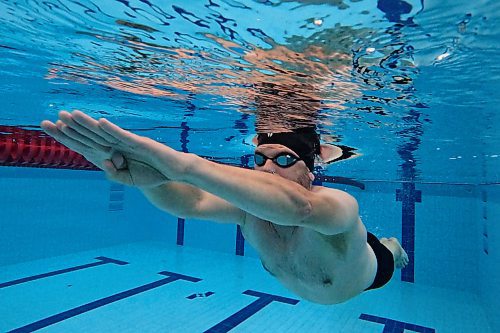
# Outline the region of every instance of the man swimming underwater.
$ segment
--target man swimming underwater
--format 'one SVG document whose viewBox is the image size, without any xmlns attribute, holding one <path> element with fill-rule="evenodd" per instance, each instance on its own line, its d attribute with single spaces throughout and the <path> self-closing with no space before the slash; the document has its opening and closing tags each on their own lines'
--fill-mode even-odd
<svg viewBox="0 0 500 333">
<path fill-rule="evenodd" d="M 330 188 L 312 185 L 315 157 L 328 160 L 329 149 L 320 143 L 318 136 L 312 128 L 291 132 L 260 134 L 256 137 L 255 168 L 251 170 L 214 163 L 191 153 L 182 153 L 151 139 L 133 134 L 104 119 L 96 120 L 79 111 L 69 112 L 61 111 L 58 122 L 43 121 L 41 127 L 58 141 L 82 155 L 104 171 L 110 180 L 139 188 L 155 206 L 176 216 L 187 218 L 205 219 L 221 223 L 232 223 L 240 225 L 244 237 L 259 253 L 264 268 L 292 292 L 309 301 L 322 304 L 333 304 L 343 302 L 367 290 L 380 288 L 390 280 L 395 267 L 402 268 L 408 264 L 408 257 L 396 238 L 378 239 L 367 231 L 359 217 L 357 200 L 345 192 Z"/>
</svg>

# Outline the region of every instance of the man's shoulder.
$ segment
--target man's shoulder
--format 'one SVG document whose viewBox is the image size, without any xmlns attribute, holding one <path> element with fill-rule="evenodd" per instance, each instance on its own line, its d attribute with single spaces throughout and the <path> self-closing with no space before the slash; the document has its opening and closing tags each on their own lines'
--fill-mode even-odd
<svg viewBox="0 0 500 333">
<path fill-rule="evenodd" d="M 359 209 L 357 200 L 352 196 L 344 191 L 332 188 L 320 186 L 315 186 L 311 188 L 312 193 L 310 200 L 312 208 L 311 215 L 306 222 L 308 222 L 312 229 L 327 235 L 332 235 L 345 232 L 352 228 L 358 222 L 359 216 Z"/>
<path fill-rule="evenodd" d="M 352 199 L 354 199 L 354 197 L 350 194 L 348 192 L 333 188 L 322 186 L 314 185 L 311 187 L 311 191 L 315 193 L 328 195 L 344 197 Z"/>
</svg>

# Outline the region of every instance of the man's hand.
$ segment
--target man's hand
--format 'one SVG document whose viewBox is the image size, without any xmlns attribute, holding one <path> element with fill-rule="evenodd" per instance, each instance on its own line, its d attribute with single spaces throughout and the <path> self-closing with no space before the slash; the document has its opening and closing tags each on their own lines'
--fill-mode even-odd
<svg viewBox="0 0 500 333">
<path fill-rule="evenodd" d="M 120 129 L 129 140 L 129 144 L 123 141 L 123 138 L 109 133 L 101 126 L 100 122 L 77 110 L 71 113 L 63 111 L 59 113 L 59 119 L 55 124 L 46 120 L 40 124 L 44 131 L 69 148 L 81 154 L 88 160 L 98 167 L 105 171 L 109 179 L 126 185 L 142 187 L 151 187 L 160 185 L 170 179 L 153 167 L 149 161 L 139 154 L 134 154 L 134 143 L 138 145 L 145 141 L 150 140 Z M 109 127 L 116 131 L 118 127 L 104 120 L 100 121 L 105 124 L 104 128 Z"/>
</svg>

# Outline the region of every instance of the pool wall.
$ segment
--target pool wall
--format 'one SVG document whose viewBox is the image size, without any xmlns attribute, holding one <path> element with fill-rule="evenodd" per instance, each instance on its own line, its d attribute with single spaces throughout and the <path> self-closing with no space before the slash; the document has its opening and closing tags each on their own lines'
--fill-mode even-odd
<svg viewBox="0 0 500 333">
<path fill-rule="evenodd" d="M 2 212 L 0 227 L 0 266 L 42 258 L 55 256 L 124 243 L 136 242 L 153 238 L 155 229 L 149 221 L 159 221 L 166 218 L 164 213 L 145 205 L 149 219 L 144 218 L 140 202 L 136 203 L 128 188 L 107 181 L 101 172 L 10 167 L 0 167 L 0 196 Z M 174 225 L 166 223 L 160 223 L 166 234 L 175 232 Z"/>
<path fill-rule="evenodd" d="M 498 241 L 500 238 L 500 187 L 497 185 L 480 186 L 480 195 L 478 199 L 480 228 L 481 245 L 481 249 L 478 262 L 479 262 L 478 277 L 477 282 L 479 290 L 479 296 L 484 306 L 493 332 L 500 332 L 500 317 L 498 312 L 500 308 L 500 242 Z"/>
</svg>

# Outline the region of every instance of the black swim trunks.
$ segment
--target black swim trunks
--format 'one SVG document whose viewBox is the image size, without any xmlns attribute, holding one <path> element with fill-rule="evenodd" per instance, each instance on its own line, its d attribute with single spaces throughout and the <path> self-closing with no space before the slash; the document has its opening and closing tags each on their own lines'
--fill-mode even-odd
<svg viewBox="0 0 500 333">
<path fill-rule="evenodd" d="M 379 288 L 385 285 L 392 277 L 395 268 L 394 263 L 394 258 L 391 251 L 381 243 L 377 237 L 372 234 L 368 232 L 367 235 L 367 242 L 371 247 L 376 255 L 378 267 L 375 279 L 371 286 L 365 290 L 369 290 Z"/>
</svg>

